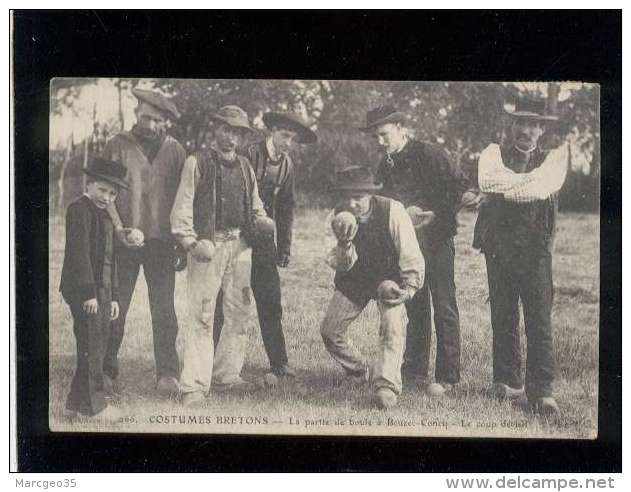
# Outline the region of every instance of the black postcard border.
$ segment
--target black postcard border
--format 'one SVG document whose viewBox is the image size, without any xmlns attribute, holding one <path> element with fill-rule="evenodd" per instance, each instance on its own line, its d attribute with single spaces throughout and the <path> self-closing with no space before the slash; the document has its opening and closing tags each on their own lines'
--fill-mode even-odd
<svg viewBox="0 0 631 492">
<path fill-rule="evenodd" d="M 17 378 L 17 455 L 20 472 L 279 471 L 514 472 L 621 472 L 622 409 L 621 360 L 621 117 L 622 113 L 621 62 L 622 44 L 621 11 L 557 12 L 474 11 L 470 12 L 275 12 L 53 11 L 13 11 L 14 110 L 15 174 L 15 230 Z M 599 435 L 594 441 L 424 438 L 347 438 L 301 437 L 51 433 L 48 429 L 48 139 L 49 79 L 58 76 L 98 76 L 124 76 L 222 78 L 310 78 L 420 80 L 581 80 L 601 84 L 602 173 Z"/>
</svg>

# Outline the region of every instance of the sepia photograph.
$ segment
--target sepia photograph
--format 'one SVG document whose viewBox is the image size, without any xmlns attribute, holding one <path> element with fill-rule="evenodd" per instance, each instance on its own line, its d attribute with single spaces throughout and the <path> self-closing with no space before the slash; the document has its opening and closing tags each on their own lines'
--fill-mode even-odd
<svg viewBox="0 0 631 492">
<path fill-rule="evenodd" d="M 49 426 L 51 431 L 77 432 L 596 439 L 598 432 L 600 85 L 580 82 L 486 82 L 270 79 L 59 78 L 50 81 L 49 160 Z"/>
</svg>

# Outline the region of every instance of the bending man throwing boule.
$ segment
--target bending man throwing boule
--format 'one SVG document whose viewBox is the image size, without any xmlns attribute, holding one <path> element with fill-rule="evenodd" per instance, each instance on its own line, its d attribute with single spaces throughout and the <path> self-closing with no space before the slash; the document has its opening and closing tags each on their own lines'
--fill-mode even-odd
<svg viewBox="0 0 631 492">
<path fill-rule="evenodd" d="M 351 377 L 368 379 L 373 387 L 375 403 L 381 408 L 394 407 L 402 388 L 401 369 L 405 344 L 407 318 L 405 304 L 424 283 L 424 262 L 411 220 L 400 202 L 372 194 L 380 189 L 365 168 L 355 166 L 337 174 L 334 190 L 339 198 L 331 226 L 338 243 L 328 253 L 327 261 L 336 271 L 335 290 L 321 325 L 321 332 L 326 349 Z M 377 300 L 380 314 L 379 350 L 371 369 L 357 349 L 348 340 L 348 328 L 364 309 L 372 298 Z"/>
<path fill-rule="evenodd" d="M 273 222 L 265 215 L 252 168 L 245 157 L 237 155 L 236 150 L 246 133 L 251 132 L 246 112 L 237 106 L 226 106 L 210 117 L 217 125 L 209 148 L 195 153 L 186 160 L 171 216 L 172 232 L 188 253 L 188 301 L 189 319 L 182 333 L 182 370 L 180 380 L 183 405 L 188 406 L 202 402 L 212 383 L 215 391 L 235 390 L 246 391 L 254 388 L 254 384 L 244 381 L 240 376 L 248 341 L 247 322 L 254 306 L 250 283 L 251 267 L 251 249 L 246 239 L 259 232 L 274 233 Z M 214 354 L 213 325 L 216 299 L 221 288 L 223 295 L 224 324 L 220 340 Z"/>
</svg>

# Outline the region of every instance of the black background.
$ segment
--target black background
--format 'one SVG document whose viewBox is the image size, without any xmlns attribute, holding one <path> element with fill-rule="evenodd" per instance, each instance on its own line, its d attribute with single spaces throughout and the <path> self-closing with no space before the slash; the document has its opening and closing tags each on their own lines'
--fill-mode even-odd
<svg viewBox="0 0 631 492">
<path fill-rule="evenodd" d="M 18 455 L 20 472 L 122 471 L 369 471 L 516 472 L 520 471 L 621 472 L 621 70 L 621 12 L 416 12 L 334 12 L 279 13 L 194 12 L 14 11 L 15 153 L 17 393 Z M 49 80 L 58 76 L 242 78 L 298 78 L 500 81 L 527 80 L 574 80 L 601 83 L 602 174 L 599 425 L 597 441 L 476 439 L 271 437 L 85 434 L 51 433 L 48 429 L 48 158 Z"/>
</svg>

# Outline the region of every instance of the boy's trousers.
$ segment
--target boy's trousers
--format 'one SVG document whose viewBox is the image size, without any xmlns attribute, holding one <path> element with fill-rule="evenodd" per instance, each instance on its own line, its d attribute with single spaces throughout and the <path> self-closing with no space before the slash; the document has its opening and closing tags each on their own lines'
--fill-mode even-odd
<svg viewBox="0 0 631 492">
<path fill-rule="evenodd" d="M 110 334 L 111 292 L 107 289 L 99 289 L 97 298 L 99 311 L 95 314 L 88 314 L 83 311 L 83 302 L 74 300 L 67 300 L 73 317 L 73 329 L 76 340 L 77 354 L 77 363 L 75 372 L 67 399 L 66 408 L 71 411 L 76 411 L 86 415 L 94 415 L 102 411 L 107 405 L 104 395 L 103 386 L 103 363 L 105 350 Z"/>
<path fill-rule="evenodd" d="M 188 261 L 188 319 L 181 333 L 181 353 L 182 369 L 180 379 L 181 391 L 185 393 L 200 391 L 205 393 L 209 391 L 211 382 L 220 385 L 226 385 L 241 382 L 240 374 L 245 358 L 248 341 L 248 322 L 254 311 L 254 301 L 250 287 L 251 264 L 251 250 L 243 239 L 233 239 L 223 242 L 217 242 L 212 260 L 208 262 L 199 262 L 189 254 Z M 213 328 L 216 299 L 221 288 L 223 292 L 223 301 L 224 324 L 216 352 L 214 351 Z"/>
<path fill-rule="evenodd" d="M 391 389 L 396 393 L 400 395 L 402 386 L 401 377 L 401 367 L 405 346 L 407 317 L 404 303 L 390 308 L 378 302 L 380 317 L 379 340 L 379 350 L 372 365 L 371 376 L 371 384 L 375 390 L 384 387 Z M 349 327 L 367 305 L 358 305 L 351 301 L 337 289 L 330 302 L 326 313 L 321 325 L 321 334 L 326 348 L 334 359 L 341 364 L 345 371 L 352 375 L 360 375 L 365 373 L 367 365 L 359 351 L 350 343 L 348 335 Z"/>
</svg>

